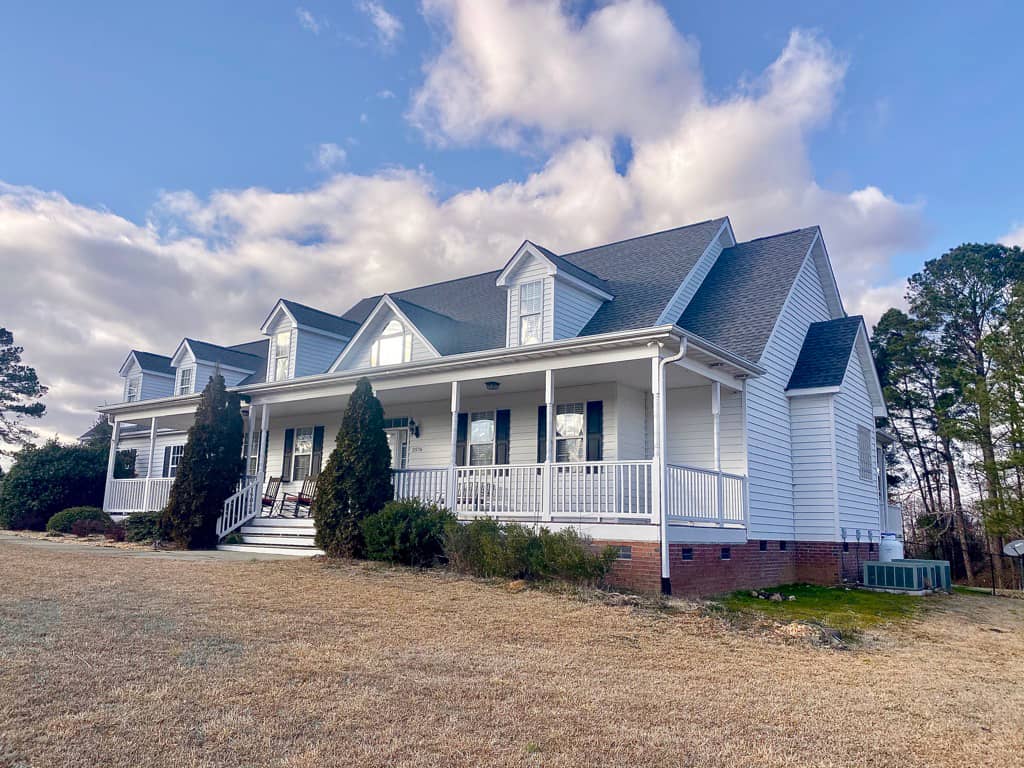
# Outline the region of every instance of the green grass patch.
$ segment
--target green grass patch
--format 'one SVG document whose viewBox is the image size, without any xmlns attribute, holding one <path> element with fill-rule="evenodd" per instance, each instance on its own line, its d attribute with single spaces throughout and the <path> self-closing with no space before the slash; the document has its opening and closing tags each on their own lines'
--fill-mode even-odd
<svg viewBox="0 0 1024 768">
<path fill-rule="evenodd" d="M 796 584 L 780 586 L 762 591 L 768 594 L 779 593 L 785 598 L 796 596 L 795 600 L 772 601 L 755 597 L 748 591 L 735 592 L 721 599 L 720 603 L 728 611 L 743 615 L 761 615 L 785 622 L 800 621 L 813 623 L 838 630 L 845 636 L 855 635 L 863 630 L 880 624 L 908 619 L 921 609 L 924 598 L 912 596 L 844 588 Z"/>
</svg>

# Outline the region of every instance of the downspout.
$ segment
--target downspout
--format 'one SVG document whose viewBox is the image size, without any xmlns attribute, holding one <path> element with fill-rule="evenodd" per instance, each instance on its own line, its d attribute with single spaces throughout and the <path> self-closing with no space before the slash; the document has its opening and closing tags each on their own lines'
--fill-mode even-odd
<svg viewBox="0 0 1024 768">
<path fill-rule="evenodd" d="M 666 496 L 666 460 L 667 414 L 666 365 L 673 364 L 686 357 L 688 349 L 687 339 L 682 337 L 679 352 L 659 360 L 658 396 L 660 401 L 657 408 L 658 422 L 655 427 L 658 431 L 659 454 L 657 458 L 658 486 L 659 491 L 658 495 L 661 555 L 661 592 L 666 595 L 671 595 L 671 586 Z"/>
</svg>

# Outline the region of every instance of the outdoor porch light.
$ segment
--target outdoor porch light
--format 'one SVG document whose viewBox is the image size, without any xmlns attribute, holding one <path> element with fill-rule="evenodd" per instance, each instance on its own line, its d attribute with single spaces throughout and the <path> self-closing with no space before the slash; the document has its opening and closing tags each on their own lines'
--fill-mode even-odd
<svg viewBox="0 0 1024 768">
<path fill-rule="evenodd" d="M 489 391 L 497 391 L 500 386 L 500 382 L 496 381 L 486 381 L 485 384 L 485 388 Z"/>
</svg>

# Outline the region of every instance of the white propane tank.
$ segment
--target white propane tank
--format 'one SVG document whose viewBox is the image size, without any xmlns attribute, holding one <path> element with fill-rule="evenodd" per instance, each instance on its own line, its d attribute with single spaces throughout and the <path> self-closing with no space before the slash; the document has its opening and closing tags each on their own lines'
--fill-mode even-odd
<svg viewBox="0 0 1024 768">
<path fill-rule="evenodd" d="M 882 532 L 879 549 L 879 558 L 880 562 L 890 562 L 904 559 L 904 549 L 903 542 L 898 539 L 895 533 Z"/>
</svg>

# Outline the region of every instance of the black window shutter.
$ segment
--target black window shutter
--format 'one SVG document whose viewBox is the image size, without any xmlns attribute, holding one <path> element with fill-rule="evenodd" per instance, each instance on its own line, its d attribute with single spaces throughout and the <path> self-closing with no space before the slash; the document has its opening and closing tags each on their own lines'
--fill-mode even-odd
<svg viewBox="0 0 1024 768">
<path fill-rule="evenodd" d="M 496 411 L 495 440 L 495 455 L 494 464 L 501 465 L 509 464 L 510 442 L 510 410 L 505 409 Z"/>
<path fill-rule="evenodd" d="M 162 477 L 166 478 L 170 476 L 169 474 L 170 468 L 171 446 L 165 446 L 164 451 L 163 458 L 163 462 Z"/>
<path fill-rule="evenodd" d="M 283 482 L 290 482 L 292 473 L 292 462 L 294 442 L 294 429 L 286 429 L 284 436 L 284 446 L 282 470 L 281 478 Z"/>
<path fill-rule="evenodd" d="M 586 405 L 586 461 L 603 461 L 603 401 L 588 401 Z"/>
<path fill-rule="evenodd" d="M 459 413 L 457 420 L 456 459 L 456 466 L 465 466 L 467 462 L 468 418 L 468 413 Z"/>
<path fill-rule="evenodd" d="M 540 405 L 538 409 L 537 434 L 537 463 L 543 463 L 546 461 L 547 421 L 546 416 L 546 405 Z"/>
<path fill-rule="evenodd" d="M 324 426 L 315 426 L 314 428 L 312 452 L 310 474 L 315 477 L 319 475 L 322 463 L 324 435 L 325 430 Z"/>
</svg>

